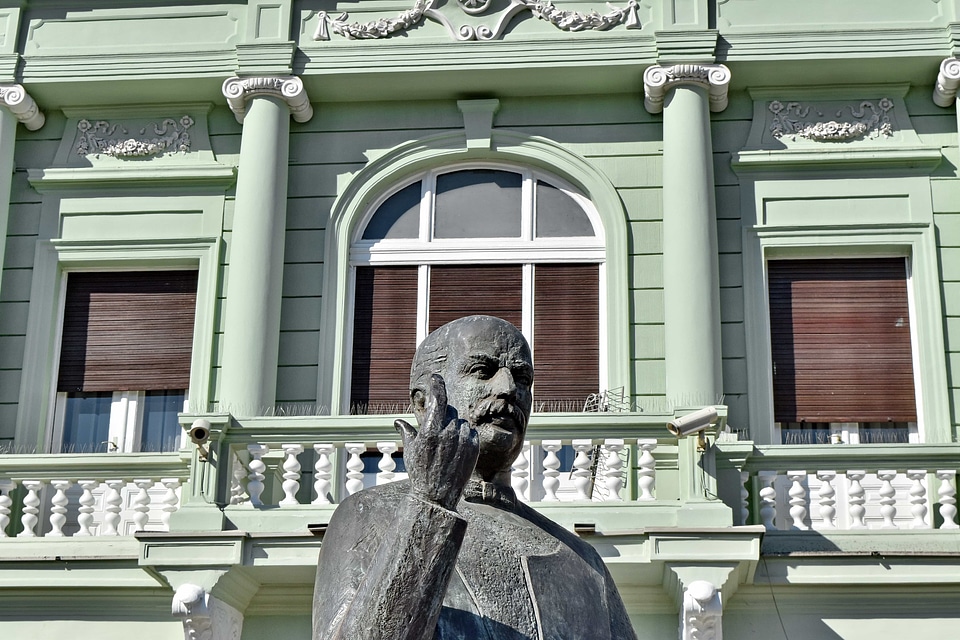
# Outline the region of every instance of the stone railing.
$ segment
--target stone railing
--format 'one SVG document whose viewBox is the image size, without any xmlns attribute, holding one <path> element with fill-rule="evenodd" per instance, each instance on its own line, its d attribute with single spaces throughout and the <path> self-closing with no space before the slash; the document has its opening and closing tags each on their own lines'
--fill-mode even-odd
<svg viewBox="0 0 960 640">
<path fill-rule="evenodd" d="M 726 476 L 739 479 L 739 503 L 734 515 L 737 522 L 762 524 L 768 531 L 942 529 L 957 529 L 956 480 L 960 462 L 960 445 L 805 445 L 759 446 L 744 442 L 720 442 L 717 455 L 720 466 L 740 475 Z"/>
<path fill-rule="evenodd" d="M 129 535 L 138 530 L 168 530 L 171 515 L 179 509 L 181 486 L 189 476 L 189 459 L 178 454 L 113 454 L 10 454 L 0 456 L 0 538 L 79 537 Z"/>
</svg>

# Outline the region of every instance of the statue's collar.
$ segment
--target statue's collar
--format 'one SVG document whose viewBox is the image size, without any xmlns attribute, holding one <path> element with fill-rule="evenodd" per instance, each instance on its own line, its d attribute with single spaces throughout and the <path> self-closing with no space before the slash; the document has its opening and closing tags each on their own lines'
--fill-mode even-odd
<svg viewBox="0 0 960 640">
<path fill-rule="evenodd" d="M 512 509 L 516 506 L 517 500 L 515 492 L 511 487 L 493 482 L 488 482 L 478 478 L 470 478 L 464 488 L 463 499 L 470 502 L 484 503 L 502 507 Z"/>
</svg>

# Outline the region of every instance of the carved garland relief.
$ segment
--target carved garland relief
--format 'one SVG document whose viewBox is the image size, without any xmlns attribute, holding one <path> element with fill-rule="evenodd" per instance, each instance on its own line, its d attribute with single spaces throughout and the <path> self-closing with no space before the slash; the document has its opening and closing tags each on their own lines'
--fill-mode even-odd
<svg viewBox="0 0 960 640">
<path fill-rule="evenodd" d="M 195 123 L 190 116 L 184 115 L 178 121 L 171 118 L 167 118 L 158 123 L 152 123 L 153 137 L 147 133 L 149 125 L 139 130 L 139 137 L 126 137 L 130 134 L 124 126 L 103 120 L 92 122 L 85 119 L 79 121 L 77 127 L 79 134 L 75 149 L 76 153 L 81 156 L 94 155 L 104 155 L 124 159 L 159 156 L 169 152 L 178 152 L 185 153 L 189 151 L 191 143 L 188 130 Z"/>
<path fill-rule="evenodd" d="M 462 24 L 458 26 L 437 9 L 441 0 L 415 0 L 413 7 L 392 18 L 383 18 L 365 23 L 349 22 L 349 15 L 345 12 L 335 19 L 326 12 L 319 12 L 319 23 L 314 34 L 314 40 L 329 40 L 332 33 L 351 39 L 370 39 L 385 38 L 420 24 L 424 18 L 429 18 L 444 25 L 455 40 L 492 40 L 501 36 L 511 18 L 522 11 L 529 11 L 539 19 L 544 20 L 564 31 L 607 30 L 623 23 L 627 29 L 639 29 L 641 25 L 637 12 L 639 0 L 628 0 L 626 7 L 619 8 L 609 4 L 610 12 L 603 14 L 593 11 L 588 13 L 561 10 L 548 0 L 509 0 L 508 7 L 490 16 L 495 22 L 494 26 Z M 469 16 L 481 16 L 490 9 L 493 0 L 456 0 L 461 10 Z"/>
<path fill-rule="evenodd" d="M 875 103 L 871 101 L 861 101 L 858 106 L 847 106 L 837 111 L 832 120 L 824 120 L 824 113 L 798 102 L 790 102 L 785 104 L 776 100 L 771 102 L 767 108 L 774 115 L 769 129 L 772 136 L 777 139 L 785 137 L 795 141 L 799 138 L 820 142 L 843 142 L 866 138 L 891 137 L 893 133 L 893 125 L 890 119 L 890 114 L 895 104 L 888 98 L 883 98 Z M 808 119 L 812 110 L 818 120 Z"/>
</svg>

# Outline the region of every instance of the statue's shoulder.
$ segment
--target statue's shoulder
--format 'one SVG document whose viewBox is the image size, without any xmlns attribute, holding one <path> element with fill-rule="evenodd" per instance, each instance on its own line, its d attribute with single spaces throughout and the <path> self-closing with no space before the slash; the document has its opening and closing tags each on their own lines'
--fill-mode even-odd
<svg viewBox="0 0 960 640">
<path fill-rule="evenodd" d="M 518 501 L 515 510 L 517 514 L 537 526 L 542 530 L 552 536 L 579 556 L 586 562 L 598 570 L 605 565 L 595 548 L 576 534 L 530 507 L 526 504 Z"/>
<path fill-rule="evenodd" d="M 335 513 L 345 512 L 341 515 L 354 514 L 361 517 L 366 513 L 388 510 L 392 511 L 396 509 L 400 498 L 410 493 L 410 484 L 408 480 L 403 480 L 395 482 L 366 488 L 345 498 L 338 506 Z"/>
</svg>

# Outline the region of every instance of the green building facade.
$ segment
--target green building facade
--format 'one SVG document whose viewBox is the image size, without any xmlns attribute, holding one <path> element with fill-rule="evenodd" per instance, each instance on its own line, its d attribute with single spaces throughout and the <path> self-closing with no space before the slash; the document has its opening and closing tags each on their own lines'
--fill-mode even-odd
<svg viewBox="0 0 960 640">
<path fill-rule="evenodd" d="M 106 0 L 0 0 L 0 468 L 0 634 L 3 638 L 308 639 L 316 560 L 326 524 L 341 496 L 404 476 L 393 418 L 407 413 L 406 385 L 412 348 L 441 321 L 476 311 L 508 317 L 534 345 L 535 411 L 512 482 L 520 497 L 591 542 L 609 565 L 640 639 L 821 640 L 960 636 L 960 538 L 956 502 L 960 384 L 960 163 L 956 96 L 960 81 L 960 4 L 955 0 L 762 0 L 628 0 L 610 3 L 561 0 L 252 0 L 234 2 Z M 699 429 L 687 434 L 672 421 L 687 415 Z"/>
</svg>

